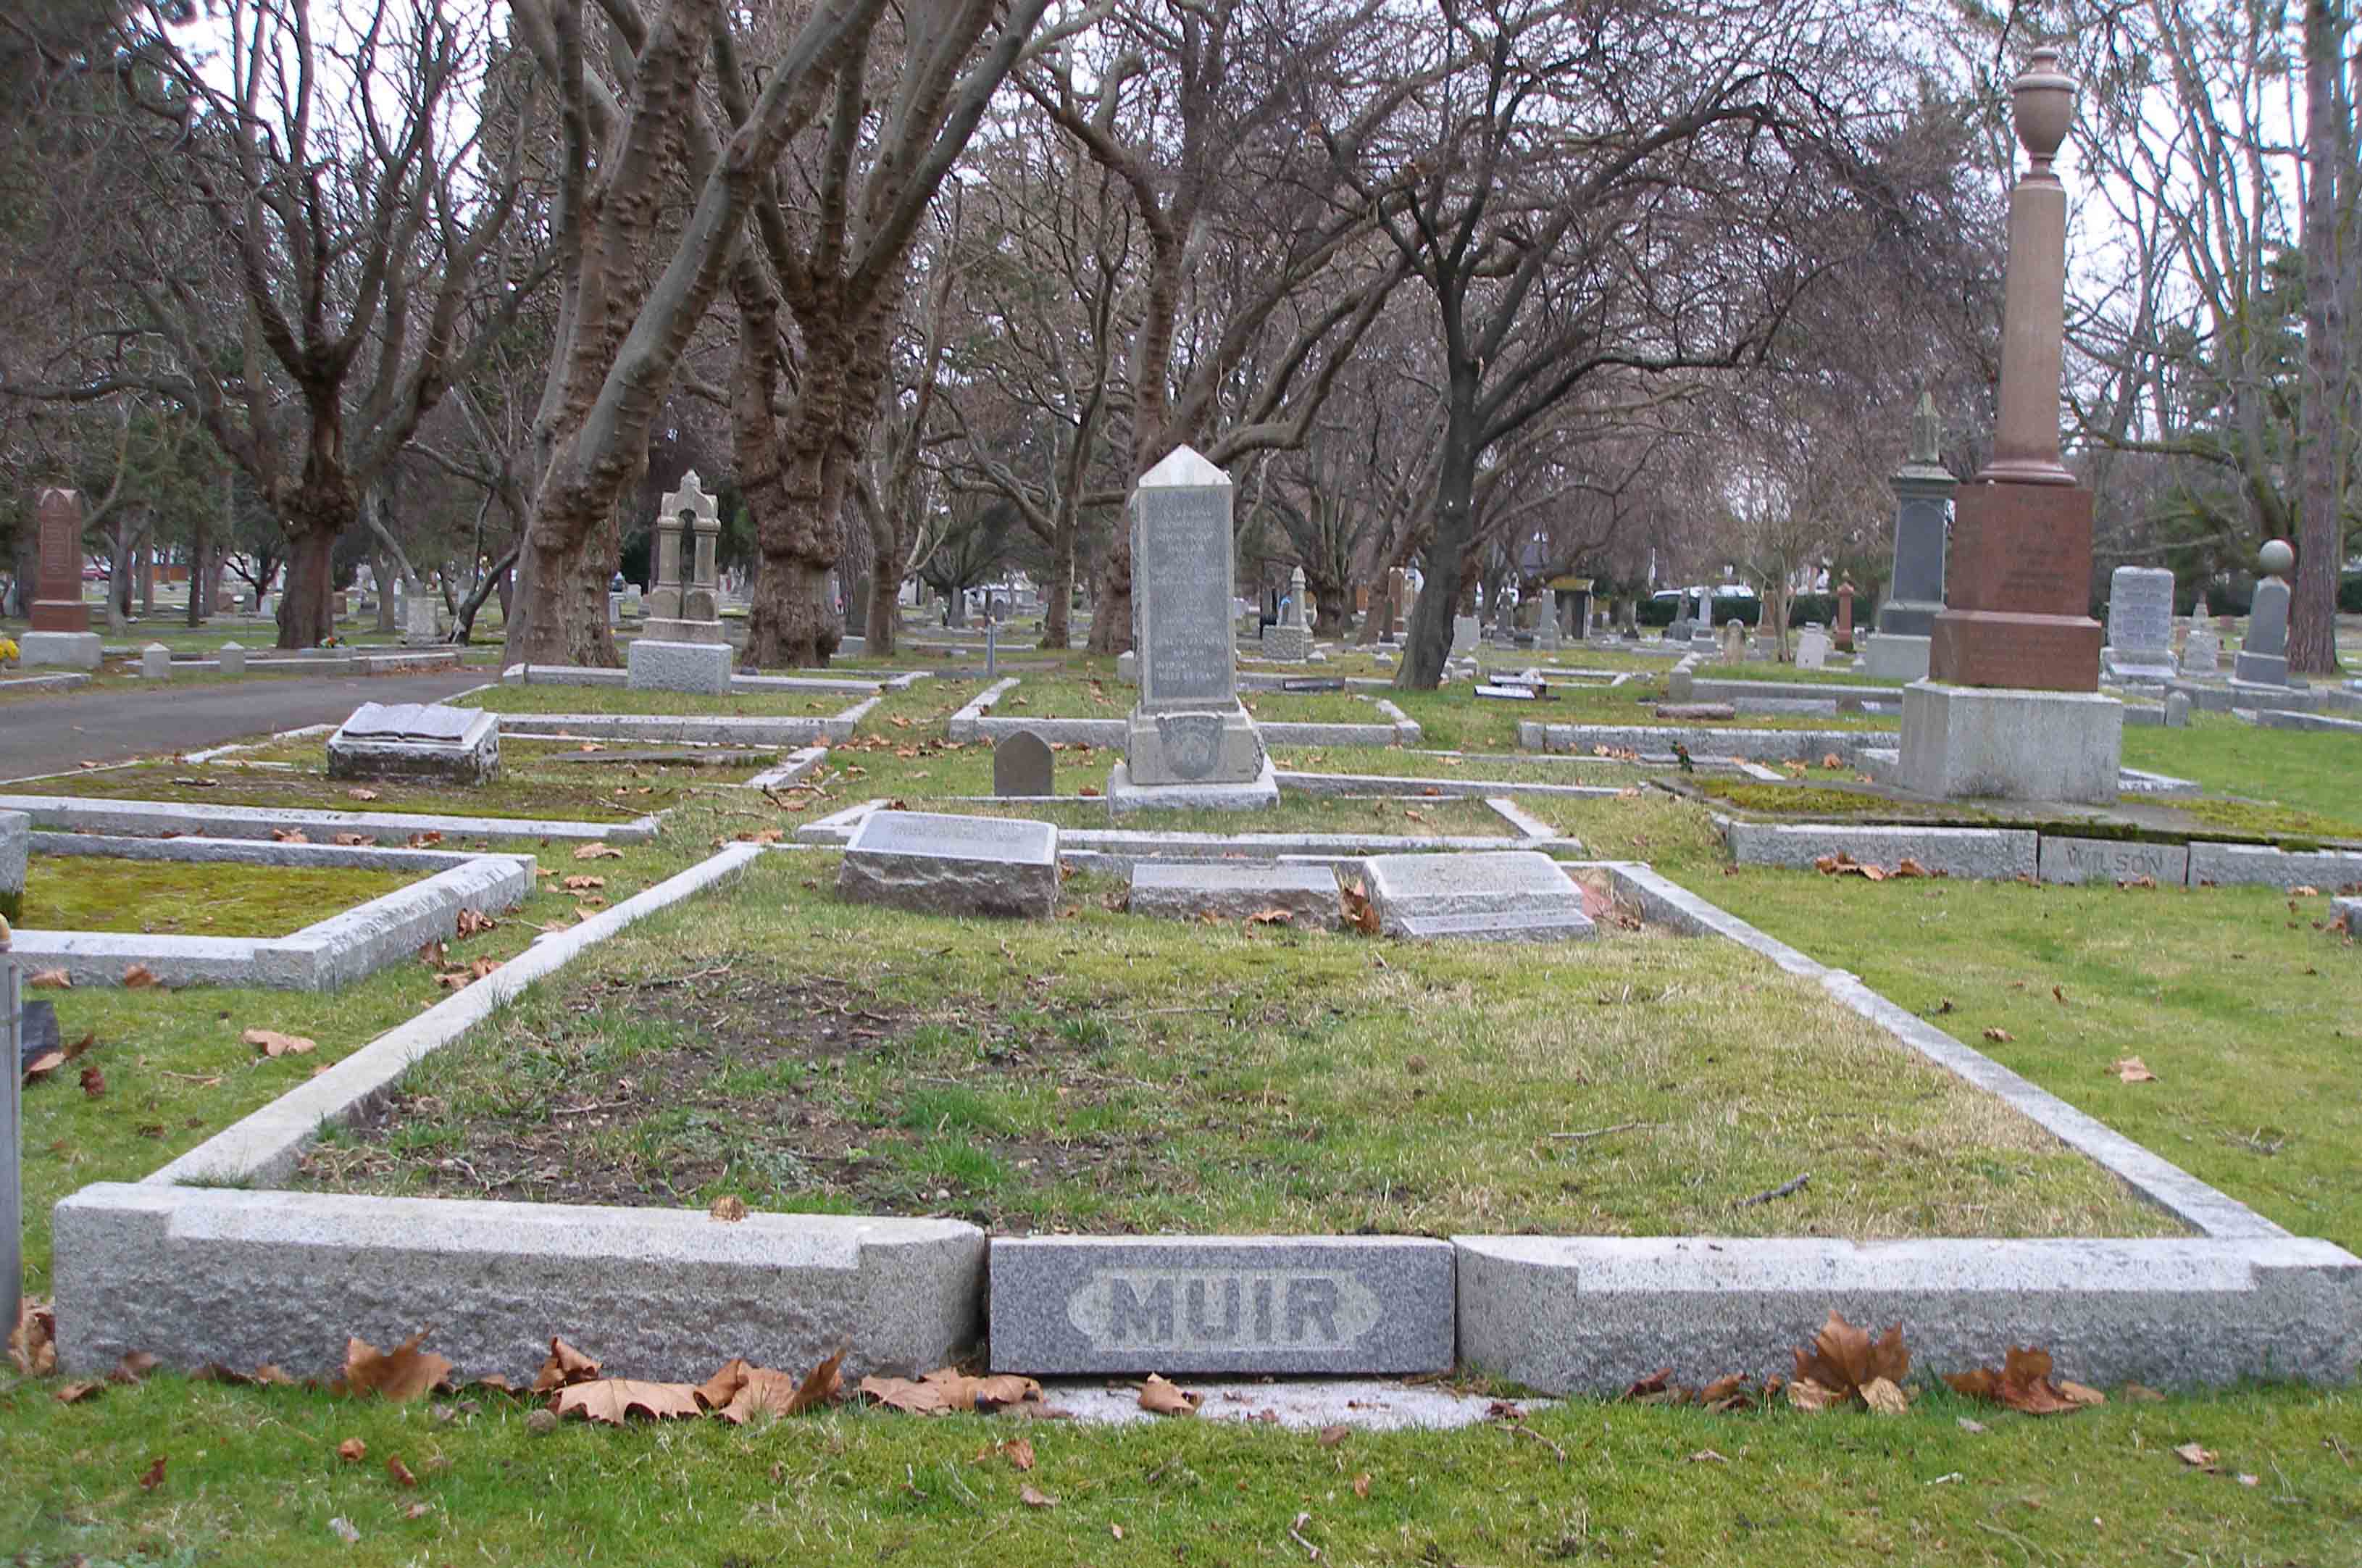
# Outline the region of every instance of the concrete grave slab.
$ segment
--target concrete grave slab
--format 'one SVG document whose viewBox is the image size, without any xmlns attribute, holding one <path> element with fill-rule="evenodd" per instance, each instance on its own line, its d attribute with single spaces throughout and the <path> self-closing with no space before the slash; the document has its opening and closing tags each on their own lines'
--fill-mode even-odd
<svg viewBox="0 0 2362 1568">
<path fill-rule="evenodd" d="M 1959 877 L 2004 880 L 2037 873 L 2037 833 L 2016 829 L 1867 825 L 1855 823 L 1760 823 L 1718 818 L 1718 825 L 1737 864 L 1811 870 L 1821 857 L 1844 853 L 1858 863 L 1891 869 L 1908 857 L 1929 872 Z"/>
<path fill-rule="evenodd" d="M 1400 1374 L 1449 1369 L 1455 1358 L 1453 1255 L 1449 1243 L 1418 1237 L 1169 1237 L 1165 1238 L 1052 1237 L 995 1241 L 991 1264 L 990 1343 L 995 1369 L 1033 1375 L 1066 1373 L 1253 1373 Z"/>
<path fill-rule="evenodd" d="M 381 704 L 370 701 L 357 709 L 330 737 L 326 745 L 328 778 L 337 780 L 419 780 L 466 788 L 488 782 L 499 774 L 500 716 L 487 711 L 437 704 Z"/>
<path fill-rule="evenodd" d="M 1282 863 L 1245 864 L 1137 862 L 1131 867 L 1129 908 L 1131 913 L 1185 919 L 1243 920 L 1275 909 L 1288 912 L 1290 924 L 1298 929 L 1334 929 L 1340 922 L 1339 886 L 1333 870 L 1328 867 Z"/>
<path fill-rule="evenodd" d="M 646 637 L 634 639 L 626 648 L 628 684 L 632 690 L 668 690 L 698 694 L 727 694 L 732 689 L 731 672 L 735 652 L 726 642 L 658 640 Z"/>
<path fill-rule="evenodd" d="M 2340 892 L 2362 884 L 2362 851 L 2288 851 L 2267 845 L 2213 843 L 2190 844 L 2189 883 L 2194 887 L 2209 883 L 2220 885 L 2313 886 L 2326 892 Z"/>
<path fill-rule="evenodd" d="M 31 833 L 31 817 L 20 812 L 0 812 L 0 917 L 13 923 L 21 918 L 22 899 L 28 871 Z"/>
<path fill-rule="evenodd" d="M 1058 829 L 1052 823 L 1026 820 L 887 810 L 871 812 L 853 830 L 840 867 L 837 891 L 844 899 L 930 913 L 1053 918 L 1061 878 L 1057 862 Z"/>
<path fill-rule="evenodd" d="M 1364 862 L 1366 889 L 1386 934 L 1413 939 L 1445 936 L 1473 939 L 1523 940 L 1590 937 L 1596 930 L 1584 911 L 1581 892 L 1556 861 L 1536 850 L 1451 854 L 1375 856 Z"/>
</svg>

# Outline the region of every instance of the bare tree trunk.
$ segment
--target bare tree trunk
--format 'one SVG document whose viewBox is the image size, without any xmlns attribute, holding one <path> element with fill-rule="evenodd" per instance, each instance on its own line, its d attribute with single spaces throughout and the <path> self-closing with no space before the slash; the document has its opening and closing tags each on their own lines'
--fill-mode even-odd
<svg viewBox="0 0 2362 1568">
<path fill-rule="evenodd" d="M 279 604 L 277 647 L 283 649 L 300 649 L 318 646 L 333 634 L 333 550 L 339 528 L 333 525 L 290 530 L 283 586 Z"/>
<path fill-rule="evenodd" d="M 1452 617 L 1473 545 L 1475 525 L 1473 494 L 1479 442 L 1473 372 L 1463 370 L 1455 374 L 1450 412 L 1439 469 L 1433 534 L 1426 553 L 1424 582 L 1414 605 L 1394 684 L 1399 690 L 1433 690 L 1440 685 L 1450 650 Z"/>
<path fill-rule="evenodd" d="M 514 590 L 501 585 L 509 658 L 518 661 L 612 668 L 620 662 L 607 623 L 605 605 L 617 537 L 613 508 L 591 492 L 577 491 L 563 511 L 546 488 L 535 508 L 528 534 L 535 547 L 519 554 Z"/>
<path fill-rule="evenodd" d="M 201 507 L 195 515 L 189 560 L 189 585 L 185 621 L 190 629 L 200 626 L 210 609 L 209 598 L 205 591 L 210 580 L 210 518 Z"/>
<path fill-rule="evenodd" d="M 2341 172 L 2352 153 L 2351 105 L 2345 101 L 2343 73 L 2345 20 L 2342 0 L 2307 0 L 2304 10 L 2305 76 L 2307 90 L 2305 140 L 2306 183 L 2301 237 L 2304 274 L 2305 357 L 2301 408 L 2302 441 L 2300 472 L 2300 547 L 2290 607 L 2288 661 L 2290 670 L 2323 675 L 2336 670 L 2335 620 L 2338 577 L 2341 565 L 2345 391 L 2347 382 L 2345 257 L 2340 241 Z"/>
</svg>

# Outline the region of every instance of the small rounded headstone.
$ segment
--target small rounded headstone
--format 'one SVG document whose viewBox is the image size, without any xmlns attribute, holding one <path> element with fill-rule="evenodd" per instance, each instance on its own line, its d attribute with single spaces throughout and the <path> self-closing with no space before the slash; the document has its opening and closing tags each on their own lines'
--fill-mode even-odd
<svg viewBox="0 0 2362 1568">
<path fill-rule="evenodd" d="M 2266 543 L 2258 552 L 2258 561 L 2262 570 L 2269 576 L 2280 576 L 2290 570 L 2295 563 L 2295 554 L 2290 545 L 2286 540 L 2273 539 Z"/>
<path fill-rule="evenodd" d="M 1001 739 L 994 747 L 994 795 L 1000 797 L 1046 796 L 1055 793 L 1053 756 L 1044 741 L 1032 731 L 1019 731 Z"/>
</svg>

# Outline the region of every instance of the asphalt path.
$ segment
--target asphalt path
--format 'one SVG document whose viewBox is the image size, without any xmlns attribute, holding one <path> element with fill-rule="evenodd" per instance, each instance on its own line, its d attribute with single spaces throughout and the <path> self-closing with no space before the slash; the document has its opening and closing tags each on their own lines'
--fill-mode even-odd
<svg viewBox="0 0 2362 1568">
<path fill-rule="evenodd" d="M 76 691 L 0 703 L 0 780 L 72 770 L 83 762 L 116 762 L 144 756 L 181 753 L 304 725 L 339 722 L 363 702 L 431 701 L 498 678 L 492 670 L 476 669 L 406 675 L 310 677 L 256 675 L 237 680 L 100 691 Z"/>
</svg>

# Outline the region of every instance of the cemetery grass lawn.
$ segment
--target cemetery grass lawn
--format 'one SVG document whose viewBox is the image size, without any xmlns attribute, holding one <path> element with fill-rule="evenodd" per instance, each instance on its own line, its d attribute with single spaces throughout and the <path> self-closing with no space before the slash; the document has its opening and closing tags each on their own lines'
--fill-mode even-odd
<svg viewBox="0 0 2362 1568">
<path fill-rule="evenodd" d="M 136 1181 L 452 992 L 436 981 L 436 968 L 415 958 L 396 963 L 359 983 L 330 993 L 207 987 L 176 990 L 27 987 L 26 997 L 55 1002 L 63 1043 L 95 1035 L 88 1051 L 23 1090 L 23 1239 L 28 1294 L 48 1294 L 50 1209 L 57 1200 L 94 1181 Z M 463 966 L 480 957 L 505 959 L 523 950 L 542 928 L 569 924 L 592 909 L 560 886 L 564 876 L 596 875 L 605 884 L 579 897 L 618 902 L 709 853 L 715 821 L 701 818 L 701 834 L 684 833 L 658 845 L 625 848 L 622 857 L 579 863 L 564 845 L 539 852 L 540 889 L 489 932 L 448 943 L 447 966 Z M 250 1027 L 315 1039 L 317 1051 L 270 1059 L 239 1038 Z M 78 1081 L 84 1066 L 99 1069 L 104 1090 L 94 1097 Z M 186 910 L 184 900 L 149 905 L 152 914 Z"/>
<path fill-rule="evenodd" d="M 1754 867 L 1729 875 L 1703 865 L 1671 872 L 1702 895 L 1825 963 L 1856 971 L 1871 987 L 2296 1232 L 2362 1249 L 2362 1107 L 2353 1092 L 2353 1062 L 2362 1044 L 2362 959 L 2348 940 L 2325 928 L 2328 901 L 2261 888 L 2130 889 L 1945 880 L 1871 882 Z M 2122 1083 L 2109 1065 L 2136 1055 L 2157 1077 L 2153 1082 Z"/>
<path fill-rule="evenodd" d="M 1055 823 L 1063 828 L 1231 834 L 1325 834 L 1493 837 L 1514 836 L 1512 825 L 1478 799 L 1376 800 L 1315 796 L 1283 790 L 1277 807 L 1260 811 L 1214 813 L 1186 810 L 1142 810 L 1113 819 L 1103 798 L 1083 797 L 1057 801 L 974 801 L 908 799 L 909 809 L 1027 818 Z M 1103 787 L 1103 775 L 1092 788 Z"/>
<path fill-rule="evenodd" d="M 823 690 L 754 690 L 708 694 L 599 686 L 535 683 L 496 684 L 448 700 L 455 705 L 486 710 L 506 715 L 568 714 L 737 716 L 744 717 L 832 717 L 866 700 L 865 692 Z"/>
<path fill-rule="evenodd" d="M 424 878 L 432 873 L 146 861 L 83 856 L 36 856 L 28 863 L 22 917 L 17 923 L 29 930 L 258 937 L 283 936 Z"/>
<path fill-rule="evenodd" d="M 2025 1563 L 2106 1568 L 2137 1561 L 2351 1565 L 2362 1521 L 2352 1464 L 2362 1406 L 2352 1392 L 2272 1388 L 2109 1405 L 2064 1418 L 2027 1419 L 1933 1389 L 1898 1418 L 1772 1409 L 1734 1415 L 1581 1399 L 1457 1432 L 1349 1433 L 1340 1443 L 1239 1419 L 1181 1419 L 1119 1428 L 973 1415 L 930 1419 L 850 1407 L 738 1428 L 712 1419 L 608 1428 L 571 1420 L 543 1437 L 526 1429 L 527 1403 L 489 1396 L 394 1404 L 290 1387 L 233 1387 L 163 1374 L 62 1407 L 41 1381 L 0 1378 L 0 1531 L 29 1568 L 91 1563 L 546 1563 L 564 1558 L 675 1568 L 786 1562 L 822 1564 L 1306 1563 L 1290 1529 L 1333 1563 L 1530 1565 L 1568 1562 L 1848 1565 Z M 2219 1453 L 2220 1474 L 2188 1467 L 2171 1451 L 2191 1441 Z M 1036 1466 L 1022 1474 L 992 1448 L 1023 1437 Z M 397 1455 L 418 1478 L 414 1490 L 392 1483 L 383 1463 Z M 348 1438 L 366 1445 L 364 1463 L 340 1463 L 335 1451 Z M 151 1491 L 138 1480 L 160 1455 L 167 1474 Z M 349 1546 L 329 1531 L 333 1517 L 359 1532 Z"/>
<path fill-rule="evenodd" d="M 1805 669 L 1792 663 L 1714 661 L 1701 666 L 1695 672 L 1698 679 L 1718 680 L 1724 679 L 1849 686 L 1882 686 L 1899 692 L 1907 682 L 1899 679 L 1876 678 L 1859 668 L 1825 668 L 1819 670 Z M 1792 652 L 1797 634 L 1791 633 Z"/>
<path fill-rule="evenodd" d="M 700 790 L 745 796 L 751 806 L 764 803 L 758 793 L 730 790 L 703 768 L 630 764 L 610 778 L 603 770 L 550 763 L 538 769 L 504 767 L 500 776 L 483 785 L 463 789 L 384 780 L 359 783 L 327 779 L 324 767 L 299 770 L 223 765 L 192 765 L 167 760 L 107 767 L 7 785 L 5 792 L 202 804 L 512 819 L 537 819 L 622 823 L 679 804 Z M 619 749 L 639 743 L 611 741 L 599 743 Z M 465 835 L 455 835 L 444 847 L 461 847 Z M 355 789 L 371 792 L 367 798 L 354 796 Z"/>
<path fill-rule="evenodd" d="M 730 1193 L 756 1209 L 955 1215 L 1005 1231 L 1352 1232 L 1567 1231 L 1608 1234 L 2154 1234 L 2171 1227 L 2096 1167 L 1736 945 L 1617 933 L 1595 944 L 1509 950 L 1476 944 L 1407 944 L 1273 927 L 1156 921 L 1113 912 L 1120 882 L 1077 876 L 1054 922 L 954 922 L 837 901 L 833 855 L 768 856 L 732 889 L 635 927 L 469 1042 L 423 1061 L 382 1110 L 314 1147 L 303 1180 L 317 1188 L 701 1208 Z M 1807 1170 L 1811 1186 L 1779 1203 L 1732 1206 Z M 1551 1135 L 1627 1123 L 1634 1129 L 1578 1143 Z"/>
<path fill-rule="evenodd" d="M 2193 779 L 2211 792 L 2279 806 L 2297 818 L 2283 828 L 2254 827 L 2246 831 L 2310 832 L 2362 837 L 2362 800 L 2357 800 L 2355 767 L 2362 747 L 2352 736 L 2315 732 L 2278 730 L 2251 725 L 2228 715 L 2193 712 L 2186 729 L 2126 728 L 2124 737 L 2124 762 L 2129 766 Z M 2252 813 L 2215 805 L 2220 816 L 2255 820 Z M 2223 820 L 2218 825 L 2242 828 L 2243 821 Z M 2204 816 L 2210 803 L 2200 803 L 2192 813 Z M 2165 802 L 2192 810 L 2183 801 Z"/>
<path fill-rule="evenodd" d="M 1707 722 L 1659 720 L 1652 705 L 1665 698 L 1662 680 L 1631 682 L 1618 688 L 1569 685 L 1551 687 L 1551 701 L 1530 702 L 1477 698 L 1468 683 L 1458 683 L 1431 692 L 1397 691 L 1387 694 L 1422 730 L 1421 747 L 1481 752 L 1518 751 L 1518 724 L 1520 720 L 1559 724 L 1604 724 L 1679 728 L 1880 731 L 1895 733 L 1895 720 L 1873 715 L 1738 714 L 1734 720 Z"/>
</svg>

